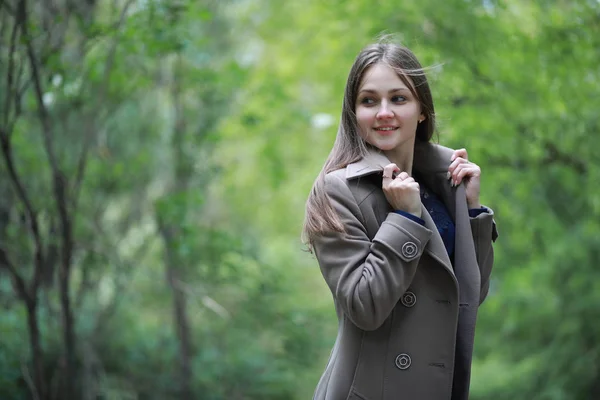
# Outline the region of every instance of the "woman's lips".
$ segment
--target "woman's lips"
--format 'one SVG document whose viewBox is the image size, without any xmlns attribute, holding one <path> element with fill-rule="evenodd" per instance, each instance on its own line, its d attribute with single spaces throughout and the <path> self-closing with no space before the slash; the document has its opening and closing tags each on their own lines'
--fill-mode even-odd
<svg viewBox="0 0 600 400">
<path fill-rule="evenodd" d="M 390 135 L 397 131 L 398 129 L 398 127 L 394 126 L 385 126 L 384 127 L 380 127 L 372 128 L 380 135 L 384 135 L 382 136 Z"/>
</svg>

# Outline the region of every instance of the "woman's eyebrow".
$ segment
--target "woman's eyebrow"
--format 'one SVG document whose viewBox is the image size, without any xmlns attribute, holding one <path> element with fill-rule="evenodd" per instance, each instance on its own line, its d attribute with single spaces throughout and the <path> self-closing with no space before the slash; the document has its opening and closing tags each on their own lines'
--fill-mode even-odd
<svg viewBox="0 0 600 400">
<path fill-rule="evenodd" d="M 407 88 L 403 87 L 399 88 L 394 88 L 389 90 L 388 93 L 391 93 L 401 91 L 406 91 L 410 92 L 411 91 Z M 377 91 L 372 89 L 361 89 L 359 93 L 363 92 L 368 93 L 377 93 Z"/>
</svg>

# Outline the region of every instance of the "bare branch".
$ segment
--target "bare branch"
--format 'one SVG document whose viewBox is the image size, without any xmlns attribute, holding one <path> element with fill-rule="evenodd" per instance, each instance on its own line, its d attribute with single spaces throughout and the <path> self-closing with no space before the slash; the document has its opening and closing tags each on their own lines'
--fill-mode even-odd
<svg viewBox="0 0 600 400">
<path fill-rule="evenodd" d="M 231 315 L 229 311 L 223 306 L 211 297 L 206 294 L 202 293 L 203 289 L 202 290 L 195 288 L 183 281 L 177 280 L 175 283 L 177 288 L 187 293 L 189 297 L 194 300 L 197 304 L 202 303 L 205 307 L 209 309 L 221 317 L 225 319 L 230 319 Z"/>
<path fill-rule="evenodd" d="M 35 270 L 41 269 L 43 258 L 41 238 L 37 215 L 22 183 L 22 182 L 17 173 L 13 157 L 12 148 L 8 133 L 0 128 L 0 144 L 10 179 L 17 193 L 19 200 L 23 203 L 29 222 L 35 245 Z M 36 288 L 32 287 L 32 289 L 35 293 Z"/>
<path fill-rule="evenodd" d="M 22 33 L 25 39 L 26 48 L 32 70 L 32 75 L 38 108 L 39 116 L 42 126 L 42 131 L 44 139 L 44 144 L 51 166 L 54 175 L 59 171 L 58 164 L 52 145 L 52 133 L 48 111 L 43 101 L 43 90 L 41 86 L 41 80 L 39 70 L 39 66 L 33 48 L 32 41 L 28 33 L 27 24 L 25 20 L 26 16 L 25 1 L 22 1 L 22 16 L 23 20 L 22 27 Z M 57 176 L 53 177 L 57 180 Z"/>
<path fill-rule="evenodd" d="M 5 30 L 8 24 L 7 24 L 6 20 L 9 13 L 9 12 L 4 13 L 3 11 L 0 15 L 1 19 L 0 20 L 0 38 L 4 38 Z M 0 11 L 3 7 L 6 0 L 0 0 Z"/>
<path fill-rule="evenodd" d="M 83 304 L 83 301 L 86 293 L 90 290 L 94 288 L 94 286 L 90 278 L 90 268 L 85 264 L 80 266 L 81 273 L 81 277 L 79 287 L 75 295 L 74 301 L 74 305 L 75 309 L 80 309 Z M 89 252 L 94 252 L 94 250 L 90 248 Z"/>
<path fill-rule="evenodd" d="M 22 114 L 22 98 L 25 92 L 28 90 L 31 83 L 31 79 L 22 85 L 20 89 L 15 91 L 15 120 Z M 17 85 L 21 82 L 24 70 L 24 66 L 22 62 L 20 65 L 19 71 L 17 75 Z M 15 121 L 11 123 L 11 130 L 8 131 L 12 133 L 12 127 Z"/>
<path fill-rule="evenodd" d="M 39 400 L 39 396 L 38 391 L 33 381 L 33 379 L 31 375 L 27 366 L 27 364 L 25 361 L 21 361 L 21 369 L 22 375 L 33 397 L 33 400 Z"/>
<path fill-rule="evenodd" d="M 9 56 L 7 76 L 6 90 L 5 109 L 3 117 L 3 124 L 6 128 L 8 125 L 11 112 L 12 101 L 11 97 L 13 90 L 13 84 L 14 76 L 13 78 L 15 48 L 16 46 L 16 39 L 19 26 L 19 18 L 15 19 L 15 20 L 11 34 L 8 58 Z M 10 136 L 10 130 L 8 133 Z"/>
<path fill-rule="evenodd" d="M 7 10 L 9 14 L 13 16 L 15 15 L 15 11 L 14 10 L 5 0 L 1 0 L 0 3 L 0 9 L 3 8 Z"/>
<path fill-rule="evenodd" d="M 0 247 L 0 267 L 6 268 L 9 272 L 12 278 L 15 289 L 19 296 L 26 302 L 29 300 L 29 296 L 25 282 L 22 276 L 18 272 L 11 261 L 9 260 L 8 255 L 6 251 L 3 247 Z"/>
</svg>

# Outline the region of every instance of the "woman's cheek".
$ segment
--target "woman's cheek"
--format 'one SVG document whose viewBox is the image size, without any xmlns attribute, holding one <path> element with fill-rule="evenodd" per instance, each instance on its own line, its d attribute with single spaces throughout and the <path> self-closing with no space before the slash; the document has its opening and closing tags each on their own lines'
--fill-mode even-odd
<svg viewBox="0 0 600 400">
<path fill-rule="evenodd" d="M 370 127 L 373 123 L 374 117 L 373 113 L 363 108 L 359 108 L 357 111 L 357 121 L 360 126 L 364 129 L 366 126 L 366 128 Z"/>
</svg>

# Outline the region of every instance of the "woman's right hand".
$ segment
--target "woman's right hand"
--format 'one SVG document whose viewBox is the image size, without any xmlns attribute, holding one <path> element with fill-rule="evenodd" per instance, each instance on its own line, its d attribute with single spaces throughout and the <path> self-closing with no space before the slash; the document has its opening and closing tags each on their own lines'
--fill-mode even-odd
<svg viewBox="0 0 600 400">
<path fill-rule="evenodd" d="M 394 209 L 406 212 L 421 218 L 421 209 L 420 188 L 417 182 L 405 172 L 400 172 L 394 180 L 393 173 L 400 171 L 396 164 L 392 163 L 384 167 L 382 187 L 384 193 L 387 200 Z"/>
</svg>

